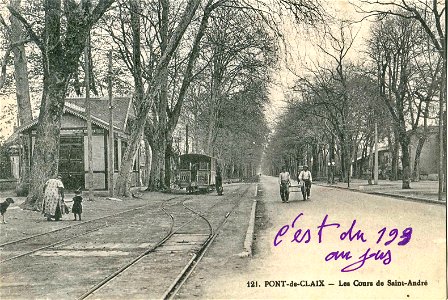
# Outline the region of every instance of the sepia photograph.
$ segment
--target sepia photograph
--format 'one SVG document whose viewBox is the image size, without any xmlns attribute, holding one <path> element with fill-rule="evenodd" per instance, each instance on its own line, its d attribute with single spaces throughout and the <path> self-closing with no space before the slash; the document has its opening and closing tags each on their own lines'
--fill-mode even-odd
<svg viewBox="0 0 448 300">
<path fill-rule="evenodd" d="M 0 300 L 164 299 L 391 299 L 447 300 L 447 72 L 446 1 L 438 0 L 0 0 Z"/>
</svg>

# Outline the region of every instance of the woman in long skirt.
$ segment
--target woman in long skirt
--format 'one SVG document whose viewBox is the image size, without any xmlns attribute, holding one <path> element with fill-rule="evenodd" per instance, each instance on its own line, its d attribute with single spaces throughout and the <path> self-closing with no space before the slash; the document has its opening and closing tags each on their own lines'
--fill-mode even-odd
<svg viewBox="0 0 448 300">
<path fill-rule="evenodd" d="M 44 193 L 43 208 L 42 212 L 47 219 L 47 221 L 51 221 L 53 217 L 57 222 L 62 218 L 64 201 L 64 186 L 61 180 L 61 176 L 57 176 L 59 177 L 50 179 L 45 183 L 44 188 Z"/>
</svg>

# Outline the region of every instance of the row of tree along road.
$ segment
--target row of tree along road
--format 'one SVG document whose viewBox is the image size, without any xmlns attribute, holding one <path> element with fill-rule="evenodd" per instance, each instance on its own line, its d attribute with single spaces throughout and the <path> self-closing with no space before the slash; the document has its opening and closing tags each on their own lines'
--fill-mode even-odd
<svg viewBox="0 0 448 300">
<path fill-rule="evenodd" d="M 70 95 L 85 95 L 87 89 L 98 95 L 107 95 L 107 81 L 111 80 L 114 94 L 132 95 L 136 118 L 130 120 L 130 134 L 115 187 L 115 195 L 130 196 L 130 178 L 134 157 L 144 140 L 150 176 L 147 183 L 150 191 L 168 188 L 172 177 L 170 172 L 174 154 L 174 140 L 180 129 L 188 125 L 193 139 L 191 148 L 197 152 L 204 152 L 223 159 L 226 172 L 240 175 L 253 173 L 256 162 L 260 160 L 268 129 L 264 114 L 272 68 L 277 62 L 281 22 L 286 14 L 300 23 L 311 23 L 322 20 L 322 7 L 315 1 L 274 0 L 271 4 L 260 1 L 217 0 L 154 1 L 134 0 L 63 1 L 59 0 L 31 1 L 10 0 L 0 19 L 5 40 L 0 87 L 7 93 L 15 85 L 18 107 L 19 125 L 25 124 L 32 119 L 30 93 L 40 94 L 38 123 L 30 167 L 25 162 L 21 178 L 22 184 L 29 185 L 29 193 L 24 207 L 38 210 L 41 204 L 43 183 L 58 172 L 59 141 L 62 116 L 66 97 Z M 107 55 L 111 49 L 113 54 L 113 67 L 108 71 Z M 10 57 L 14 56 L 14 66 L 10 66 Z"/>
<path fill-rule="evenodd" d="M 360 156 L 370 158 L 368 174 L 373 172 L 373 151 L 376 139 L 387 145 L 391 156 L 388 173 L 390 179 L 397 180 L 400 171 L 404 189 L 411 188 L 411 180 L 419 180 L 419 169 L 421 151 L 429 137 L 431 127 L 437 126 L 439 197 L 440 201 L 445 190 L 444 179 L 446 168 L 446 58 L 445 3 L 441 1 L 365 1 L 355 2 L 356 10 L 372 22 L 368 34 L 362 42 L 367 46 L 361 63 L 350 59 L 350 53 L 358 33 L 355 29 L 357 23 L 342 21 L 328 29 L 316 46 L 324 59 L 312 62 L 313 67 L 306 68 L 305 76 L 299 73 L 283 119 L 278 125 L 267 152 L 265 168 L 274 174 L 282 164 L 294 169 L 298 165 L 313 161 L 313 172 L 316 176 L 326 170 L 335 171 L 335 160 L 338 175 L 345 181 L 349 182 L 351 172 L 360 173 L 362 168 L 356 165 Z M 412 135 L 417 137 L 414 161 L 411 161 L 410 148 Z"/>
<path fill-rule="evenodd" d="M 144 141 L 149 178 L 147 183 L 149 191 L 169 188 L 173 178 L 171 172 L 180 136 L 184 136 L 188 151 L 201 152 L 221 158 L 224 164 L 224 176 L 253 176 L 265 150 L 265 165 L 272 170 L 286 163 L 296 165 L 306 157 L 314 157 L 326 151 L 331 163 L 338 156 L 342 175 L 347 180 L 352 163 L 361 151 L 372 153 L 376 131 L 379 139 L 388 143 L 392 155 L 391 178 L 395 178 L 401 164 L 403 188 L 409 188 L 412 175 L 409 148 L 411 134 L 420 133 L 415 163 L 426 140 L 429 124 L 439 125 L 439 198 L 442 194 L 446 162 L 446 62 L 445 3 L 441 1 L 381 1 L 361 0 L 354 3 L 361 15 L 373 22 L 367 39 L 366 59 L 362 64 L 349 60 L 349 54 L 356 37 L 352 23 L 344 21 L 337 21 L 326 12 L 324 1 L 296 0 L 247 1 L 243 0 L 106 0 L 88 1 L 62 0 L 30 1 L 10 0 L 0 19 L 4 40 L 0 87 L 6 94 L 15 88 L 19 126 L 32 120 L 30 92 L 41 95 L 37 130 L 30 167 L 25 158 L 20 182 L 30 186 L 25 207 L 38 208 L 42 199 L 42 187 L 46 180 L 58 173 L 59 139 L 61 122 L 66 96 L 71 95 L 86 95 L 86 82 L 93 94 L 106 95 L 108 79 L 112 82 L 113 94 L 132 95 L 135 117 L 130 122 L 130 134 L 114 188 L 116 195 L 129 196 L 133 159 Z M 272 74 L 279 60 L 280 50 L 287 51 L 287 39 L 282 31 L 286 21 L 290 26 L 293 19 L 294 25 L 307 29 L 325 29 L 324 41 L 317 46 L 325 59 L 299 75 L 282 123 L 271 137 L 265 114 Z M 107 55 L 111 49 L 113 62 L 109 72 Z"/>
</svg>

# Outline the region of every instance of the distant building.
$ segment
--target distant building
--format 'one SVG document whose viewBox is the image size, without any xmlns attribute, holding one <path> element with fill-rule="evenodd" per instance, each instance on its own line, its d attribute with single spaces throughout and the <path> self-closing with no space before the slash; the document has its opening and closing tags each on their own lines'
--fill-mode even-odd
<svg viewBox="0 0 448 300">
<path fill-rule="evenodd" d="M 391 154 L 389 151 L 389 147 L 383 143 L 380 143 L 378 151 L 379 179 L 386 179 L 390 170 L 391 160 Z M 352 160 L 352 165 L 351 174 L 357 177 L 362 178 L 369 178 L 369 172 L 372 171 L 369 167 L 369 154 L 368 152 L 363 156 L 358 156 L 356 163 Z M 373 149 L 372 149 L 374 154 L 374 147 Z M 366 150 L 369 151 L 369 149 Z M 353 169 L 356 168 L 356 170 Z"/>
<path fill-rule="evenodd" d="M 435 126 L 430 126 L 428 130 L 427 136 L 420 155 L 420 175 L 421 179 L 437 179 L 439 158 L 438 151 L 438 128 Z M 379 175 L 380 179 L 386 179 L 390 172 L 392 160 L 392 156 L 389 150 L 389 147 L 384 145 L 379 147 Z M 411 140 L 409 148 L 410 152 L 410 161 L 411 173 L 412 175 L 418 142 L 418 135 L 421 131 L 419 130 L 411 136 Z M 362 164 L 363 175 L 368 175 L 364 173 L 369 170 L 369 154 L 364 159 L 358 158 L 357 161 L 357 165 Z M 400 150 L 399 173 L 401 173 L 401 148 Z"/>
<path fill-rule="evenodd" d="M 438 126 L 431 126 L 428 128 L 428 132 L 420 157 L 420 175 L 421 179 L 427 179 L 428 176 L 434 179 L 438 173 L 439 165 L 439 157 Z M 416 134 L 412 135 L 411 140 L 410 146 L 411 168 L 412 172 L 414 167 L 414 163 L 418 142 L 418 133 L 420 133 L 419 129 Z"/>
<path fill-rule="evenodd" d="M 87 127 L 84 98 L 67 98 L 61 120 L 59 163 L 59 172 L 62 176 L 63 183 L 68 190 L 80 188 L 88 189 L 88 160 Z M 107 162 L 108 152 L 109 120 L 108 99 L 100 98 L 91 98 L 92 131 L 93 175 L 94 179 L 93 188 L 99 190 L 109 188 L 108 173 L 110 167 Z M 135 117 L 132 105 L 131 98 L 119 97 L 113 99 L 114 103 L 113 113 L 114 139 L 114 173 L 117 177 L 121 163 L 121 159 L 125 151 L 130 133 L 129 123 Z M 33 149 L 38 119 L 35 119 L 29 123 L 17 128 L 12 136 L 8 139 L 7 143 L 14 143 L 19 136 L 26 135 L 31 136 L 29 149 Z M 138 185 L 140 180 L 139 155 L 136 155 L 132 177 L 132 185 Z M 12 170 L 20 170 L 19 166 L 22 162 L 18 158 L 18 154 L 11 156 Z M 17 172 L 13 172 L 16 178 L 21 175 Z M 26 153 L 31 161 L 32 153 Z"/>
</svg>

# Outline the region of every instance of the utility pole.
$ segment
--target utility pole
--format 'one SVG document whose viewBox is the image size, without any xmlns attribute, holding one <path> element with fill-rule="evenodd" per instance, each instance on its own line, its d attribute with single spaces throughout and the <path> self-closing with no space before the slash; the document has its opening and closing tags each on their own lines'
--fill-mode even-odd
<svg viewBox="0 0 448 300">
<path fill-rule="evenodd" d="M 378 166 L 379 162 L 378 153 L 378 130 L 377 126 L 378 126 L 377 122 L 375 122 L 375 149 L 374 168 L 374 185 L 378 185 Z"/>
<path fill-rule="evenodd" d="M 332 133 L 331 138 L 331 143 L 329 148 L 330 154 L 329 152 L 330 158 L 330 169 L 331 175 L 330 173 L 331 180 L 331 184 L 332 184 L 336 183 L 334 181 L 335 161 L 334 154 L 334 137 Z"/>
<path fill-rule="evenodd" d="M 439 114 L 438 118 L 439 124 L 438 128 L 439 148 L 439 159 L 438 182 L 438 200 L 443 200 L 443 193 L 446 192 L 445 179 L 446 168 L 445 153 L 444 136 L 446 136 L 446 131 L 444 135 L 444 129 L 446 120 L 445 113 L 444 104 L 447 99 L 446 89 L 447 87 L 446 81 L 447 82 L 446 74 L 447 70 L 447 60 L 446 45 L 443 50 L 443 59 L 442 78 L 440 87 L 439 104 Z"/>
<path fill-rule="evenodd" d="M 94 198 L 93 191 L 93 166 L 92 168 L 93 163 L 92 144 L 92 125 L 91 114 L 90 91 L 90 32 L 87 37 L 87 38 L 84 56 L 85 58 L 85 86 L 86 90 L 85 103 L 85 109 L 87 121 L 87 127 L 88 161 L 88 200 L 92 202 Z"/>
<path fill-rule="evenodd" d="M 351 165 L 349 162 L 347 169 L 347 187 L 350 188 L 350 171 Z"/>
<path fill-rule="evenodd" d="M 108 182 L 109 196 L 112 197 L 114 196 L 114 140 L 113 117 L 113 110 L 112 87 L 112 50 L 109 50 L 108 57 L 109 58 L 108 69 L 109 76 L 108 77 L 108 85 L 109 107 L 109 128 L 108 149 Z"/>
<path fill-rule="evenodd" d="M 348 154 L 346 158 L 344 158 L 348 161 L 347 170 L 347 187 L 350 188 L 350 183 L 351 167 L 351 156 L 350 158 L 351 149 L 349 148 Z M 346 143 L 348 143 L 347 140 Z"/>
<path fill-rule="evenodd" d="M 185 153 L 188 154 L 189 152 L 189 127 L 187 123 L 186 128 L 186 149 Z"/>
</svg>

